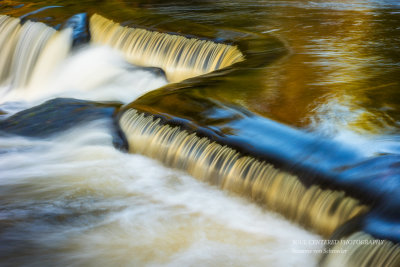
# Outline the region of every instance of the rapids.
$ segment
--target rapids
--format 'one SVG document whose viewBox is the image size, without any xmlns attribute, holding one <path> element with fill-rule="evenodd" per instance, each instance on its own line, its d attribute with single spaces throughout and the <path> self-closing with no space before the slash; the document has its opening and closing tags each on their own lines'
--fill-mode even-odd
<svg viewBox="0 0 400 267">
<path fill-rule="evenodd" d="M 166 168 L 157 162 L 139 155 L 130 155 L 117 150 L 113 145 L 112 134 L 113 123 L 109 117 L 79 124 L 69 129 L 39 138 L 45 132 L 38 129 L 39 135 L 34 137 L 11 136 L 7 133 L 0 136 L 0 204 L 0 264 L 33 266 L 56 265 L 105 266 L 116 265 L 177 266 L 198 265 L 263 266 L 267 263 L 279 266 L 286 266 L 301 263 L 305 265 L 315 265 L 318 259 L 316 254 L 311 256 L 298 252 L 295 257 L 281 257 L 297 247 L 292 240 L 320 239 L 317 235 L 305 231 L 280 217 L 244 200 L 197 181 L 180 171 Z M 121 54 L 104 46 L 94 45 L 83 46 L 71 52 L 72 32 L 69 28 L 58 33 L 43 24 L 30 22 L 25 26 L 53 34 L 51 38 L 39 39 L 32 32 L 26 33 L 22 31 L 15 41 L 3 35 L 4 41 L 18 43 L 12 59 L 1 58 L 5 61 L 20 62 L 3 80 L 1 100 L 5 118 L 55 97 L 72 97 L 88 100 L 129 102 L 149 91 L 164 86 L 167 82 L 165 76 L 150 69 L 129 65 Z M 42 50 L 28 50 L 21 54 L 19 46 L 37 44 Z M 16 19 L 2 17 L 11 25 Z M 32 121 L 31 132 L 39 121 Z M 316 249 L 322 246 L 311 246 Z"/>
<path fill-rule="evenodd" d="M 91 1 L 13 1 L 0 1 L 0 265 L 9 266 L 111 266 L 400 266 L 400 198 L 399 93 L 399 4 L 393 0 L 239 1 Z"/>
</svg>

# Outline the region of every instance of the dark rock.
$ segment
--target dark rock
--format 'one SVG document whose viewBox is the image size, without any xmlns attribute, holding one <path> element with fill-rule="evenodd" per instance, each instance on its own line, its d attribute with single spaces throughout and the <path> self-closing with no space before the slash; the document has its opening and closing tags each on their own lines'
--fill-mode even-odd
<svg viewBox="0 0 400 267">
<path fill-rule="evenodd" d="M 63 29 L 68 28 L 72 28 L 73 32 L 73 46 L 76 47 L 80 46 L 89 42 L 90 40 L 90 34 L 87 15 L 86 13 L 80 13 L 73 16 L 66 21 L 62 28 Z"/>
<path fill-rule="evenodd" d="M 9 117 L 4 120 L 0 121 L 0 133 L 5 134 L 10 134 L 40 138 L 44 138 L 76 126 L 80 124 L 102 118 L 109 119 L 110 123 L 114 130 L 114 145 L 121 150 L 127 147 L 126 142 L 120 133 L 114 122 L 114 115 L 121 105 L 120 103 L 100 103 L 74 99 L 66 98 L 57 98 L 49 101 L 42 104 L 17 113 Z"/>
</svg>

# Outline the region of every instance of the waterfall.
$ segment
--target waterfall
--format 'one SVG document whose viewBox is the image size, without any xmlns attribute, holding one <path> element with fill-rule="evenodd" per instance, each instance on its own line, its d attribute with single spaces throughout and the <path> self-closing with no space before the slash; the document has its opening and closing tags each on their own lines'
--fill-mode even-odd
<svg viewBox="0 0 400 267">
<path fill-rule="evenodd" d="M 116 52 L 109 48 L 90 45 L 82 46 L 71 54 L 74 33 L 72 28 L 75 24 L 60 31 L 54 29 L 42 23 L 27 21 L 21 25 L 20 19 L 0 15 L 0 83 L 3 96 L 0 102 L 9 101 L 35 101 L 46 100 L 56 97 L 76 97 L 78 94 L 80 99 L 107 101 L 114 101 L 129 102 L 146 92 L 164 86 L 167 82 L 163 74 L 153 72 L 149 69 L 137 67 L 128 63 Z"/>
<path fill-rule="evenodd" d="M 262 252 L 268 249 L 268 240 L 284 236 L 286 241 L 293 239 L 291 231 L 296 234 L 297 228 L 286 221 L 290 234 L 274 233 L 282 218 L 262 219 L 254 230 L 250 224 L 260 217 L 252 211 L 258 208 L 235 197 L 243 196 L 269 210 L 279 213 L 288 219 L 332 241 L 326 249 L 334 251 L 322 255 L 320 266 L 400 266 L 400 247 L 394 237 L 380 240 L 364 227 L 374 218 L 367 216 L 387 203 L 387 193 L 398 192 L 385 190 L 392 185 L 369 191 L 376 192 L 369 202 L 355 194 L 349 194 L 350 188 L 338 183 L 331 187 L 329 183 L 324 187 L 317 183 L 305 184 L 300 172 L 281 168 L 257 156 L 255 148 L 246 152 L 180 126 L 169 124 L 156 116 L 125 106 L 117 115 L 117 111 L 108 117 L 71 129 L 43 140 L 9 135 L 3 128 L 0 137 L 0 165 L 6 175 L 0 178 L 0 182 L 6 189 L 1 197 L 18 207 L 18 200 L 11 191 L 14 187 L 21 191 L 23 197 L 49 194 L 46 205 L 78 200 L 90 206 L 90 199 L 111 203 L 106 212 L 107 223 L 98 219 L 95 229 L 87 231 L 85 218 L 80 222 L 73 213 L 70 218 L 83 224 L 74 228 L 80 233 L 74 236 L 66 231 L 71 247 L 77 247 L 86 253 L 67 256 L 66 263 L 91 263 L 111 258 L 122 250 L 112 242 L 103 242 L 111 238 L 130 236 L 124 246 L 140 255 L 145 243 L 150 254 L 126 265 L 143 265 L 153 258 L 152 249 L 160 244 L 160 251 L 173 258 L 178 253 L 157 239 L 162 236 L 192 257 L 191 246 L 201 245 L 206 255 L 209 244 L 203 240 L 212 237 L 213 242 L 224 242 L 225 234 L 218 235 L 220 225 L 230 223 L 228 230 L 235 232 L 234 248 L 229 250 L 238 255 L 244 238 L 256 248 L 261 243 Z M 22 23 L 21 19 L 0 15 L 0 84 L 7 101 L 46 99 L 63 96 L 102 101 L 116 101 L 128 103 L 147 92 L 165 85 L 169 82 L 177 82 L 225 68 L 246 59 L 237 46 L 171 34 L 122 26 L 95 13 L 90 19 L 90 43 L 86 43 L 89 33 L 71 54 L 74 39 L 73 29 L 68 28 L 58 31 L 42 23 L 29 21 Z M 117 123 L 128 141 L 129 152 L 140 155 L 129 155 L 113 148 L 111 139 Z M 22 118 L 26 124 L 35 123 L 35 127 L 25 126 L 30 130 L 41 130 L 41 121 L 28 112 L 8 119 L 18 127 L 22 124 L 17 118 Z M 392 182 L 397 173 L 388 172 L 381 180 L 378 172 L 362 182 L 377 182 L 360 189 L 364 194 L 365 188 Z M 377 214 L 378 220 L 398 219 L 394 205 Z M 18 234 L 27 227 L 16 219 L 15 220 L 18 246 L 26 245 L 23 234 Z M 177 170 L 182 170 L 199 180 L 216 186 L 232 194 L 226 194 L 213 188 L 208 188 Z M 191 224 L 190 234 L 196 236 L 200 230 L 207 235 L 191 242 L 184 227 Z M 206 210 L 213 205 L 207 190 L 216 195 L 218 212 Z M 148 222 L 161 226 L 155 233 L 143 231 Z M 360 180 L 364 178 L 343 175 L 351 166 L 345 166 L 335 178 L 352 178 Z M 175 212 L 167 225 L 162 211 L 169 209 Z M 130 226 L 136 215 L 143 214 L 144 223 L 136 222 L 137 229 Z M 42 112 L 55 116 L 60 115 L 54 106 Z M 236 223 L 239 212 L 249 215 L 249 219 Z M 47 246 L 51 249 L 52 239 L 41 232 Z M 66 245 L 59 253 L 76 253 Z M 352 223 L 357 220 L 366 224 L 356 229 Z M 281 255 L 286 254 L 287 244 L 280 244 Z M 191 195 L 198 194 L 201 201 L 190 201 Z M 301 233 L 298 238 L 320 238 Z M 47 218 L 45 206 L 38 217 Z M 55 122 L 66 123 L 53 117 L 45 123 Z M 155 72 L 146 67 L 161 68 L 164 72 Z M 187 241 L 174 240 L 171 236 L 179 236 Z M 80 203 L 75 203 L 77 212 L 81 212 Z M 204 220 L 200 223 L 197 217 L 203 213 Z M 115 261 L 125 263 L 124 255 Z M 95 215 L 98 211 L 90 207 L 89 211 Z M 166 166 L 141 156 L 158 160 Z M 165 224 L 171 228 L 163 233 Z M 148 216 L 149 207 L 155 210 Z M 260 231 L 263 239 L 257 242 Z M 235 204 L 229 204 L 230 198 L 234 199 Z M 36 257 L 44 252 L 38 253 L 33 250 Z M 181 212 L 182 206 L 189 211 Z M 185 263 L 185 257 L 178 262 Z M 13 238 L 12 233 L 5 238 Z M 110 253 L 107 258 L 103 253 Z"/>
<path fill-rule="evenodd" d="M 170 82 L 176 82 L 227 67 L 233 64 L 245 60 L 243 54 L 234 46 L 216 43 L 210 41 L 163 33 L 150 31 L 144 29 L 124 27 L 95 13 L 90 20 L 90 29 L 92 37 L 92 42 L 100 44 L 106 44 L 122 52 L 128 61 L 135 65 L 159 67 L 165 71 Z"/>
<path fill-rule="evenodd" d="M 205 137 L 201 138 L 177 127 L 173 127 L 163 124 L 159 119 L 139 113 L 133 108 L 123 113 L 120 119 L 120 125 L 127 138 L 130 152 L 142 154 L 159 160 L 168 166 L 184 170 L 199 179 L 218 186 L 223 189 L 247 196 L 272 210 L 279 212 L 288 218 L 327 237 L 331 235 L 336 228 L 352 218 L 367 212 L 368 208 L 357 200 L 348 196 L 342 191 L 322 190 L 317 186 L 312 186 L 308 188 L 300 182 L 296 176 L 280 170 L 264 161 L 260 161 L 250 156 L 245 156 L 231 148 L 224 146 L 212 141 Z"/>
<path fill-rule="evenodd" d="M 0 18 L 0 48 L 1 46 L 0 53 L 0 83 L 2 83 L 9 77 L 10 73 L 10 68 L 15 49 L 21 28 L 19 19 L 11 18 L 7 16 L 2 15 Z"/>
<path fill-rule="evenodd" d="M 67 29 L 61 32 L 58 32 L 52 28 L 42 23 L 27 21 L 21 26 L 20 19 L 8 17 L 4 15 L 0 17 L 0 45 L 2 48 L 0 51 L 0 83 L 5 84 L 12 88 L 21 88 L 29 86 L 32 80 L 36 83 L 40 82 L 55 66 L 67 56 L 71 45 L 71 37 L 72 33 L 71 29 Z"/>
<path fill-rule="evenodd" d="M 322 255 L 320 265 L 327 267 L 342 265 L 343 266 L 396 266 L 400 264 L 400 248 L 398 244 L 385 239 L 378 239 L 368 233 L 368 226 L 360 226 L 356 228 L 352 225 L 354 220 L 363 220 L 364 216 L 369 216 L 371 207 L 362 203 L 357 199 L 349 196 L 343 191 L 339 190 L 323 189 L 316 185 L 306 186 L 302 183 L 297 175 L 283 171 L 264 161 L 259 160 L 249 155 L 244 155 L 228 146 L 219 144 L 206 137 L 200 137 L 177 126 L 171 126 L 152 115 L 141 113 L 131 107 L 120 115 L 119 124 L 126 137 L 130 152 L 144 155 L 158 160 L 167 166 L 186 171 L 195 178 L 236 194 L 244 196 L 266 208 L 277 212 L 289 219 L 328 238 L 325 248 L 317 251 Z M 364 223 L 368 224 L 372 222 L 367 219 Z"/>
<path fill-rule="evenodd" d="M 326 267 L 345 266 L 385 266 L 389 267 L 394 266 L 400 266 L 400 249 L 398 245 L 392 242 L 385 240 L 377 240 L 372 236 L 363 232 L 355 232 L 347 237 L 337 240 L 336 244 L 326 249 L 326 252 L 319 265 Z"/>
</svg>

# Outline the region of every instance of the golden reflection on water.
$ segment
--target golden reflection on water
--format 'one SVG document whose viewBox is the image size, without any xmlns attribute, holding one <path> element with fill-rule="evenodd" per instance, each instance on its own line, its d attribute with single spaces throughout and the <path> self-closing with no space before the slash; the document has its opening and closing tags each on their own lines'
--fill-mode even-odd
<svg viewBox="0 0 400 267">
<path fill-rule="evenodd" d="M 243 69 L 243 73 L 225 76 L 223 83 L 216 85 L 210 82 L 209 87 L 203 90 L 203 95 L 224 102 L 237 104 L 259 114 L 290 125 L 316 129 L 321 128 L 323 124 L 329 124 L 329 129 L 342 128 L 365 134 L 383 134 L 393 132 L 399 117 L 396 112 L 399 108 L 396 100 L 399 83 L 397 78 L 399 71 L 397 50 L 398 42 L 393 36 L 399 32 L 398 17 L 395 13 L 365 1 L 337 1 L 326 3 L 322 1 L 271 1 L 230 3 L 226 1 L 210 4 L 205 3 L 176 1 L 172 4 L 166 4 L 159 1 L 141 1 L 142 5 L 127 3 L 123 4 L 130 8 L 142 8 L 162 16 L 169 16 L 173 21 L 176 17 L 205 25 L 259 33 L 275 36 L 285 42 L 289 51 L 288 55 L 273 63 L 254 69 Z M 189 28 L 176 24 L 177 32 L 190 32 Z"/>
<path fill-rule="evenodd" d="M 343 123 L 334 119 L 340 111 L 341 106 L 347 107 L 348 117 L 345 126 L 357 131 L 379 132 L 384 124 L 382 114 L 368 110 L 365 105 L 367 101 L 365 93 L 369 90 L 384 89 L 385 85 L 372 85 L 370 80 L 379 79 L 380 72 L 374 71 L 373 67 L 375 63 L 384 60 L 367 45 L 371 42 L 371 34 L 374 30 L 373 13 L 369 9 L 354 10 L 346 10 L 345 14 L 329 14 L 312 11 L 307 16 L 303 15 L 304 10 L 296 9 L 287 10 L 294 19 L 282 19 L 285 23 L 278 25 L 282 27 L 277 33 L 289 43 L 292 53 L 277 64 L 269 67 L 264 75 L 273 77 L 273 79 L 267 79 L 264 90 L 259 91 L 257 95 L 245 102 L 247 107 L 257 112 L 295 126 L 306 126 L 310 123 L 310 119 L 316 116 L 318 120 L 328 120 L 332 123 Z M 319 110 L 324 110 L 324 114 L 319 114 Z M 352 112 L 357 112 L 358 116 L 353 116 Z M 268 103 L 263 106 L 259 102 Z M 388 84 L 393 86 L 398 82 Z M 272 91 L 275 97 L 270 97 Z"/>
<path fill-rule="evenodd" d="M 23 1 L 3 1 L 0 7 L 3 13 L 14 16 L 19 16 L 45 6 L 62 4 L 63 8 L 54 8 L 43 11 L 30 17 L 56 26 L 72 15 L 79 12 L 99 12 L 116 21 L 172 32 L 202 36 L 215 37 L 220 29 L 227 28 L 244 33 L 248 31 L 261 34 L 274 36 L 286 43 L 289 53 L 279 60 L 256 68 L 244 66 L 241 71 L 221 78 L 223 82 L 216 85 L 211 82 L 202 94 L 207 97 L 242 106 L 256 113 L 293 126 L 317 129 L 328 123 L 330 128 L 343 128 L 362 133 L 383 134 L 395 131 L 399 118 L 398 111 L 400 107 L 397 100 L 398 92 L 399 56 L 396 51 L 399 44 L 395 37 L 400 28 L 398 21 L 399 14 L 369 1 L 336 1 L 327 3 L 323 1 L 240 1 L 236 3 L 221 1 L 214 3 L 191 1 L 171 1 L 167 3 L 162 1 L 84 1 L 79 5 L 71 1 L 57 1 L 53 0 L 32 3 Z M 272 47 L 264 47 L 267 52 Z"/>
<path fill-rule="evenodd" d="M 128 23 L 143 23 L 143 27 L 151 27 L 180 33 L 207 36 L 218 31 L 218 27 L 232 28 L 240 32 L 252 31 L 258 33 L 264 33 L 267 40 L 269 32 L 286 43 L 289 53 L 278 60 L 267 62 L 261 66 L 251 66 L 244 63 L 225 75 L 209 76 L 185 82 L 187 94 L 183 95 L 178 91 L 165 96 L 164 100 L 180 100 L 185 103 L 176 105 L 176 114 L 187 108 L 194 113 L 195 96 L 239 105 L 259 114 L 293 126 L 318 128 L 327 123 L 329 129 L 344 128 L 367 134 L 371 133 L 380 134 L 392 131 L 398 120 L 398 66 L 398 56 L 394 54 L 395 40 L 392 36 L 398 26 L 395 15 L 389 17 L 394 21 L 389 21 L 378 11 L 368 7 L 339 9 L 317 6 L 307 1 L 288 1 L 294 5 L 285 6 L 275 5 L 264 6 L 259 2 L 260 6 L 245 6 L 250 2 L 242 1 L 230 5 L 233 9 L 224 10 L 224 5 L 229 6 L 227 2 L 218 2 L 220 13 L 211 14 L 222 20 L 216 21 L 215 17 L 205 14 L 200 18 L 192 17 L 193 29 L 191 24 L 177 23 L 173 9 L 166 15 L 157 15 L 157 9 L 151 8 L 153 1 L 145 1 L 146 5 L 135 4 L 125 9 L 125 3 L 120 1 L 87 1 L 80 6 L 72 1 L 49 1 L 33 4 L 25 3 L 24 7 L 16 8 L 18 1 L 4 1 L 0 8 L 4 13 L 15 16 L 20 16 L 43 6 L 62 4 L 65 8 L 56 8 L 47 10 L 34 17 L 53 26 L 58 25 L 74 13 L 85 12 L 92 14 L 96 12 L 110 14 L 111 18 L 117 17 L 120 22 L 126 22 L 131 17 L 135 20 Z M 268 237 L 259 238 L 242 231 L 232 231 L 230 239 L 220 233 L 224 228 L 221 223 L 205 220 L 205 226 L 197 225 L 195 220 L 183 218 L 181 227 L 172 223 L 165 230 L 155 234 L 156 238 L 147 242 L 148 246 L 140 246 L 125 244 L 121 236 L 126 236 L 126 231 L 117 229 L 118 223 L 105 225 L 87 233 L 83 238 L 94 244 L 96 249 L 86 248 L 86 250 L 110 252 L 117 246 L 117 250 L 128 247 L 139 252 L 138 263 L 145 262 L 155 256 L 150 248 L 158 246 L 161 254 L 156 256 L 163 259 L 163 253 L 172 254 L 189 245 L 200 226 L 210 242 L 224 242 L 229 245 L 261 245 L 268 242 Z M 78 246 L 80 250 L 85 251 L 85 244 L 80 237 L 71 241 L 71 247 Z M 111 243 L 97 242 L 97 233 L 102 233 Z M 199 112 L 208 108 L 205 103 L 199 108 Z M 150 108 L 163 107 L 161 101 Z M 203 82 L 204 87 L 196 87 L 198 81 Z M 272 50 L 273 46 L 265 46 L 265 51 Z M 306 3 L 304 8 L 294 3 Z M 164 244 L 160 239 L 172 241 Z M 184 114 L 193 118 L 196 114 Z M 197 4 L 188 1 L 188 6 Z"/>
<path fill-rule="evenodd" d="M 336 1 L 332 3 L 300 1 L 266 1 L 256 4 L 245 1 L 241 7 L 244 11 L 223 1 L 217 4 L 221 13 L 212 17 L 212 11 L 204 11 L 208 5 L 188 4 L 185 10 L 185 4 L 177 5 L 185 18 L 218 25 L 218 27 L 235 27 L 240 30 L 247 30 L 260 33 L 271 34 L 285 41 L 290 51 L 288 55 L 280 60 L 248 73 L 226 77 L 224 83 L 207 91 L 209 97 L 243 106 L 252 111 L 262 115 L 294 126 L 319 128 L 323 121 L 327 121 L 334 127 L 344 128 L 363 133 L 383 134 L 392 131 L 397 121 L 395 111 L 399 108 L 395 99 L 398 85 L 398 58 L 395 53 L 396 41 L 393 36 L 399 26 L 396 22 L 396 14 L 389 15 L 390 11 L 377 9 L 365 2 L 359 1 Z M 153 11 L 174 15 L 170 8 L 163 11 L 161 3 L 159 7 L 149 9 Z M 241 12 L 241 18 L 227 16 L 231 12 Z M 208 18 L 203 18 L 195 12 L 205 12 Z M 192 12 L 189 7 L 198 7 Z M 348 111 L 345 117 L 343 110 Z"/>
</svg>

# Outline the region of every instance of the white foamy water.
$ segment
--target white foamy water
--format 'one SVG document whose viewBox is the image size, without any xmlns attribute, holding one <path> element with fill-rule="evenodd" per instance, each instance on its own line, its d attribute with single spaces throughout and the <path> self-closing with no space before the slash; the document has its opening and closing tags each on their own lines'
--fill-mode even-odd
<svg viewBox="0 0 400 267">
<path fill-rule="evenodd" d="M 11 90 L 3 97 L 3 101 L 24 101 L 36 104 L 55 97 L 73 97 L 86 100 L 105 101 L 119 101 L 127 104 L 145 93 L 163 86 L 167 83 L 165 77 L 157 75 L 146 69 L 131 65 L 124 61 L 121 55 L 110 48 L 94 46 L 88 46 L 67 57 L 62 61 L 52 70 L 48 72 L 48 67 L 44 64 L 45 75 L 38 71 L 32 82 L 25 88 L 20 88 Z"/>
<path fill-rule="evenodd" d="M 126 62 L 120 53 L 110 48 L 93 45 L 87 45 L 78 51 L 71 51 L 72 39 L 72 29 L 66 29 L 59 32 L 42 23 L 28 21 L 21 26 L 19 19 L 0 15 L 0 75 L 0 103 L 15 102 L 26 102 L 29 107 L 55 97 L 75 97 L 87 100 L 110 101 L 117 101 L 128 103 L 147 92 L 163 86 L 167 83 L 166 78 L 147 69 L 134 66 Z"/>
<path fill-rule="evenodd" d="M 293 251 L 300 248 L 294 241 L 321 238 L 290 223 L 277 215 L 266 211 L 242 198 L 231 195 L 179 171 L 167 168 L 155 161 L 143 156 L 124 153 L 115 149 L 112 144 L 112 122 L 105 120 L 97 120 L 60 133 L 49 138 L 36 139 L 24 137 L 0 135 L 0 266 L 180 266 L 313 266 L 317 264 L 318 255 Z M 19 44 L 15 53 L 3 53 L 0 61 L 6 65 L 12 61 L 15 66 L 4 74 L 0 90 L 0 109 L 7 112 L 2 118 L 55 97 L 70 97 L 89 100 L 130 102 L 147 92 L 165 85 L 167 81 L 164 77 L 145 69 L 128 64 L 119 53 L 109 48 L 89 45 L 71 53 L 71 31 L 56 32 L 41 24 L 30 23 L 21 30 L 13 24 L 19 20 L 2 17 L 3 27 L 7 29 L 1 41 L 13 52 L 15 44 Z M 24 29 L 28 26 L 47 34 L 42 38 L 28 35 Z M 33 47 L 32 53 L 24 46 Z M 30 65 L 24 65 L 28 58 Z"/>
<path fill-rule="evenodd" d="M 19 137 L 0 137 L 0 197 L 3 207 L 0 211 L 0 223 L 3 229 L 0 233 L 1 253 L 0 262 L 38 266 L 48 265 L 119 266 L 316 266 L 317 254 L 294 253 L 294 240 L 315 239 L 320 238 L 308 232 L 274 214 L 265 211 L 253 204 L 203 183 L 181 172 L 164 167 L 157 162 L 142 156 L 123 153 L 113 147 L 108 122 L 96 121 L 88 125 L 81 126 L 54 137 L 42 140 Z"/>
</svg>

